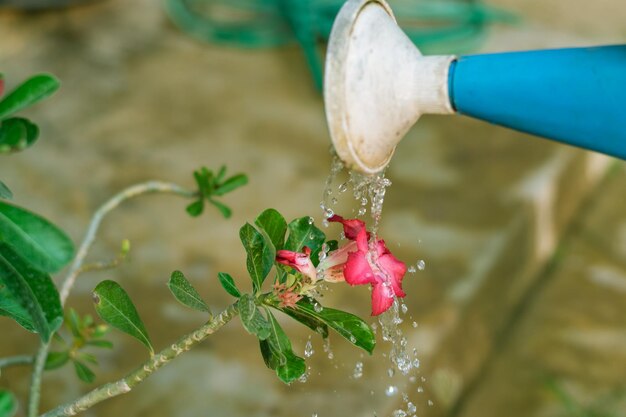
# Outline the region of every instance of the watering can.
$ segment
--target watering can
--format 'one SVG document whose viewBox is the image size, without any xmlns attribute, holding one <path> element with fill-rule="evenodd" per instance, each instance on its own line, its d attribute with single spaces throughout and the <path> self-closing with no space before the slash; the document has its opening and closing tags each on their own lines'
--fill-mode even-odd
<svg viewBox="0 0 626 417">
<path fill-rule="evenodd" d="M 458 57 L 450 55 L 424 56 L 397 25 L 392 11 L 385 0 L 347 0 L 335 20 L 328 45 L 324 86 L 324 97 L 330 133 L 337 153 L 349 167 L 367 174 L 377 173 L 388 165 L 396 146 L 422 114 L 460 114 L 583 148 L 626 159 L 626 45 L 529 51 L 463 56 Z"/>
</svg>

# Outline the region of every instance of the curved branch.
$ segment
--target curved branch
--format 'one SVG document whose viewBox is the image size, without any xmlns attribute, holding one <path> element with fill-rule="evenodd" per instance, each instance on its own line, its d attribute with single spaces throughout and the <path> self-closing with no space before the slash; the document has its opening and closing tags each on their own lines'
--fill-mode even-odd
<svg viewBox="0 0 626 417">
<path fill-rule="evenodd" d="M 77 400 L 58 407 L 42 415 L 41 417 L 64 417 L 73 416 L 105 400 L 130 392 L 132 388 L 141 383 L 157 370 L 181 354 L 204 340 L 222 327 L 238 314 L 237 304 L 235 303 L 201 327 L 185 336 L 169 347 L 156 354 L 133 372 L 114 382 L 108 383 L 93 390 Z"/>
</svg>

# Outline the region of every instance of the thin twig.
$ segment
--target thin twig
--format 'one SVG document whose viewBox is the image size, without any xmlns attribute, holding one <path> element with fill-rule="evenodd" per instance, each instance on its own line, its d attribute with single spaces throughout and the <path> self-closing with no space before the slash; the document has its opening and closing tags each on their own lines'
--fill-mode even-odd
<svg viewBox="0 0 626 417">
<path fill-rule="evenodd" d="M 150 193 L 166 193 L 179 195 L 188 198 L 193 198 L 197 194 L 173 183 L 157 181 L 148 181 L 127 188 L 114 196 L 105 203 L 94 213 L 85 236 L 78 250 L 68 273 L 62 285 L 60 293 L 61 304 L 64 305 L 77 278 L 80 273 L 85 259 L 96 237 L 100 225 L 104 217 L 123 202 L 137 196 Z M 41 342 L 37 355 L 32 373 L 27 417 L 36 417 L 38 413 L 41 382 L 41 378 L 45 364 L 50 343 Z"/>
<path fill-rule="evenodd" d="M 101 386 L 74 401 L 58 407 L 42 415 L 41 417 L 66 417 L 73 416 L 105 400 L 130 392 L 132 388 L 144 381 L 157 370 L 181 354 L 204 340 L 222 327 L 238 314 L 237 304 L 233 304 L 201 327 L 185 336 L 169 347 L 156 354 L 135 370 L 119 380 Z"/>
<path fill-rule="evenodd" d="M 20 356 L 15 356 L 3 358 L 0 358 L 0 369 L 12 366 L 21 365 L 28 365 L 34 363 L 34 357 L 31 355 L 18 355 Z"/>
<path fill-rule="evenodd" d="M 73 286 L 83 264 L 85 258 L 96 237 L 97 232 L 104 217 L 123 202 L 134 197 L 144 194 L 151 193 L 170 193 L 179 195 L 187 198 L 191 198 L 195 197 L 195 193 L 181 187 L 176 184 L 157 181 L 150 181 L 129 187 L 116 195 L 109 200 L 96 211 L 92 219 L 86 234 L 70 268 L 69 272 L 62 285 L 60 293 L 61 303 L 64 304 Z"/>
</svg>

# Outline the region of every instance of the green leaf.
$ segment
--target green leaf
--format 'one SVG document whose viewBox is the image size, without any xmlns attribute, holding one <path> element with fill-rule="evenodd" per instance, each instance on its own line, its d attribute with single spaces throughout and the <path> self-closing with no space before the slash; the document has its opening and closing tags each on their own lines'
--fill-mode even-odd
<svg viewBox="0 0 626 417">
<path fill-rule="evenodd" d="M 328 327 L 323 321 L 304 312 L 297 308 L 282 308 L 277 306 L 273 306 L 273 307 L 294 319 L 319 334 L 324 338 L 328 337 Z"/>
<path fill-rule="evenodd" d="M 306 216 L 294 220 L 288 225 L 289 235 L 284 248 L 287 250 L 298 252 L 302 252 L 304 246 L 311 248 L 311 260 L 316 267 L 319 262 L 319 252 L 325 239 L 325 234 L 310 221 L 310 217 Z"/>
<path fill-rule="evenodd" d="M 213 190 L 212 189 L 213 177 L 212 172 L 205 167 L 203 167 L 199 170 L 193 172 L 193 174 L 199 189 L 200 194 L 206 197 L 210 196 Z"/>
<path fill-rule="evenodd" d="M 195 310 L 206 312 L 210 314 L 211 310 L 196 290 L 186 278 L 181 271 L 174 271 L 171 275 L 171 277 L 167 284 L 174 297 L 182 304 Z"/>
<path fill-rule="evenodd" d="M 222 165 L 215 178 L 215 180 L 217 183 L 221 183 L 225 175 L 226 171 L 226 166 L 224 165 Z"/>
<path fill-rule="evenodd" d="M 287 228 L 287 224 L 283 216 L 275 209 L 268 209 L 264 211 L 256 218 L 255 223 L 260 229 L 266 233 L 276 250 L 281 249 L 284 245 L 285 235 Z"/>
<path fill-rule="evenodd" d="M 269 323 L 262 314 L 257 307 L 254 297 L 248 294 L 243 294 L 238 303 L 239 315 L 244 328 L 251 334 L 256 335 L 259 340 L 266 340 L 270 335 L 271 328 Z"/>
<path fill-rule="evenodd" d="M 0 243 L 0 286 L 3 298 L 8 297 L 1 304 L 0 314 L 10 316 L 26 329 L 39 333 L 41 339 L 46 342 L 50 339 L 51 334 L 59 328 L 63 321 L 63 313 L 58 292 L 49 275 L 33 268 L 22 259 L 14 250 L 4 243 Z"/>
<path fill-rule="evenodd" d="M 13 247 L 16 252 L 36 268 L 46 272 L 57 272 L 72 259 L 74 251 L 73 243 L 62 231 L 45 219 L 27 210 L 5 202 L 0 201 L 0 242 L 4 242 Z"/>
<path fill-rule="evenodd" d="M 45 368 L 47 370 L 52 370 L 57 369 L 63 366 L 70 360 L 69 353 L 70 352 L 64 351 L 62 352 L 49 352 L 46 359 Z"/>
<path fill-rule="evenodd" d="M 2 153 L 15 152 L 20 151 L 34 144 L 39 135 L 39 128 L 27 119 L 23 118 L 10 118 L 3 120 L 0 124 L 0 154 Z"/>
<path fill-rule="evenodd" d="M 15 398 L 11 392 L 4 390 L 0 390 L 0 417 L 11 417 L 15 415 L 17 411 L 17 402 Z"/>
<path fill-rule="evenodd" d="M 337 250 L 339 245 L 337 240 L 330 240 L 326 242 L 326 244 L 328 248 L 328 252 L 331 252 Z"/>
<path fill-rule="evenodd" d="M 112 342 L 105 340 L 90 340 L 85 342 L 85 345 L 93 346 L 94 347 L 101 348 L 112 349 L 114 346 Z"/>
<path fill-rule="evenodd" d="M 204 209 L 204 200 L 200 199 L 190 204 L 186 207 L 186 210 L 189 215 L 193 217 L 197 217 L 201 215 Z"/>
<path fill-rule="evenodd" d="M 124 289 L 116 282 L 109 280 L 105 280 L 98 284 L 93 293 L 93 297 L 97 313 L 105 322 L 137 339 L 148 348 L 152 355 L 154 352 L 149 336 L 141 319 L 132 301 Z"/>
<path fill-rule="evenodd" d="M 84 382 L 88 383 L 92 383 L 95 379 L 95 375 L 93 371 L 86 365 L 80 361 L 74 360 L 73 362 L 76 374 L 77 374 L 78 378 Z"/>
<path fill-rule="evenodd" d="M 248 180 L 247 176 L 243 174 L 238 174 L 229 178 L 218 186 L 218 188 L 213 191 L 213 195 L 221 196 L 230 192 L 238 188 L 247 184 Z"/>
<path fill-rule="evenodd" d="M 52 76 L 47 74 L 40 74 L 32 77 L 24 82 L 0 101 L 0 119 L 5 118 L 11 114 L 30 106 L 46 98 L 55 92 L 59 88 L 60 84 L 58 80 Z"/>
<path fill-rule="evenodd" d="M 226 291 L 229 294 L 235 297 L 239 298 L 241 295 L 240 291 L 238 290 L 232 277 L 228 274 L 223 272 L 218 272 L 218 278 L 222 286 Z"/>
<path fill-rule="evenodd" d="M 0 316 L 9 316 L 25 329 L 36 334 L 36 330 L 33 324 L 33 321 L 30 316 L 30 313 L 17 302 L 7 288 L 1 283 L 2 281 L 0 276 Z"/>
<path fill-rule="evenodd" d="M 284 382 L 288 384 L 301 377 L 306 372 L 306 365 L 304 359 L 295 355 L 292 350 L 291 344 L 287 336 L 271 312 L 267 311 L 268 318 L 271 326 L 270 336 L 265 340 L 260 341 L 260 346 L 262 355 L 267 366 L 271 369 L 275 370 L 278 377 Z"/>
<path fill-rule="evenodd" d="M 81 360 L 83 360 L 92 364 L 97 365 L 98 363 L 97 359 L 94 355 L 84 352 L 80 352 L 77 354 L 77 358 Z"/>
<path fill-rule="evenodd" d="M 230 218 L 232 214 L 232 210 L 229 207 L 222 203 L 213 199 L 209 198 L 208 197 L 208 201 L 213 205 L 220 211 L 224 218 Z"/>
<path fill-rule="evenodd" d="M 246 223 L 240 230 L 240 238 L 247 253 L 247 269 L 252 279 L 255 293 L 259 291 L 265 279 L 269 273 L 274 263 L 275 257 L 275 250 L 272 244 L 250 224 Z"/>
<path fill-rule="evenodd" d="M 376 342 L 374 333 L 368 324 L 358 317 L 350 313 L 326 307 L 323 307 L 319 312 L 315 310 L 314 306 L 316 301 L 307 297 L 299 301 L 296 305 L 294 309 L 301 314 L 321 322 L 325 324 L 354 345 L 363 349 L 371 354 L 375 347 Z"/>
<path fill-rule="evenodd" d="M 0 198 L 5 199 L 12 199 L 13 195 L 10 189 L 1 181 L 0 182 Z"/>
<path fill-rule="evenodd" d="M 78 339 L 83 339 L 82 331 L 82 327 L 80 318 L 77 312 L 73 308 L 69 308 L 67 315 L 67 326 L 70 330 L 73 336 Z"/>
</svg>

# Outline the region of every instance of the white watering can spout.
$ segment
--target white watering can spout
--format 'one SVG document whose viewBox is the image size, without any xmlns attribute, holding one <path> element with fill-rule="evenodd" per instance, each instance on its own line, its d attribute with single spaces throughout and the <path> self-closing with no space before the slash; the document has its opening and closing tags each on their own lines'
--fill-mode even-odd
<svg viewBox="0 0 626 417">
<path fill-rule="evenodd" d="M 441 113 L 446 114 L 454 112 L 448 98 L 448 86 L 447 69 L 454 56 L 436 56 L 424 57 L 396 24 L 391 11 L 386 3 L 369 1 L 350 1 L 343 8 L 335 21 L 327 52 L 325 87 L 326 114 L 337 153 L 350 166 L 365 173 L 374 173 L 380 171 L 388 164 L 396 146 L 422 113 Z"/>
<path fill-rule="evenodd" d="M 368 174 L 379 172 L 387 166 L 397 145 L 422 114 L 462 114 L 619 157 L 626 158 L 626 129 L 622 128 L 626 118 L 622 101 L 626 94 L 626 46 L 614 46 L 467 56 L 423 56 L 396 23 L 391 10 L 385 0 L 348 0 L 337 16 L 329 40 L 325 71 L 324 94 L 328 124 L 336 152 L 349 167 Z"/>
</svg>

